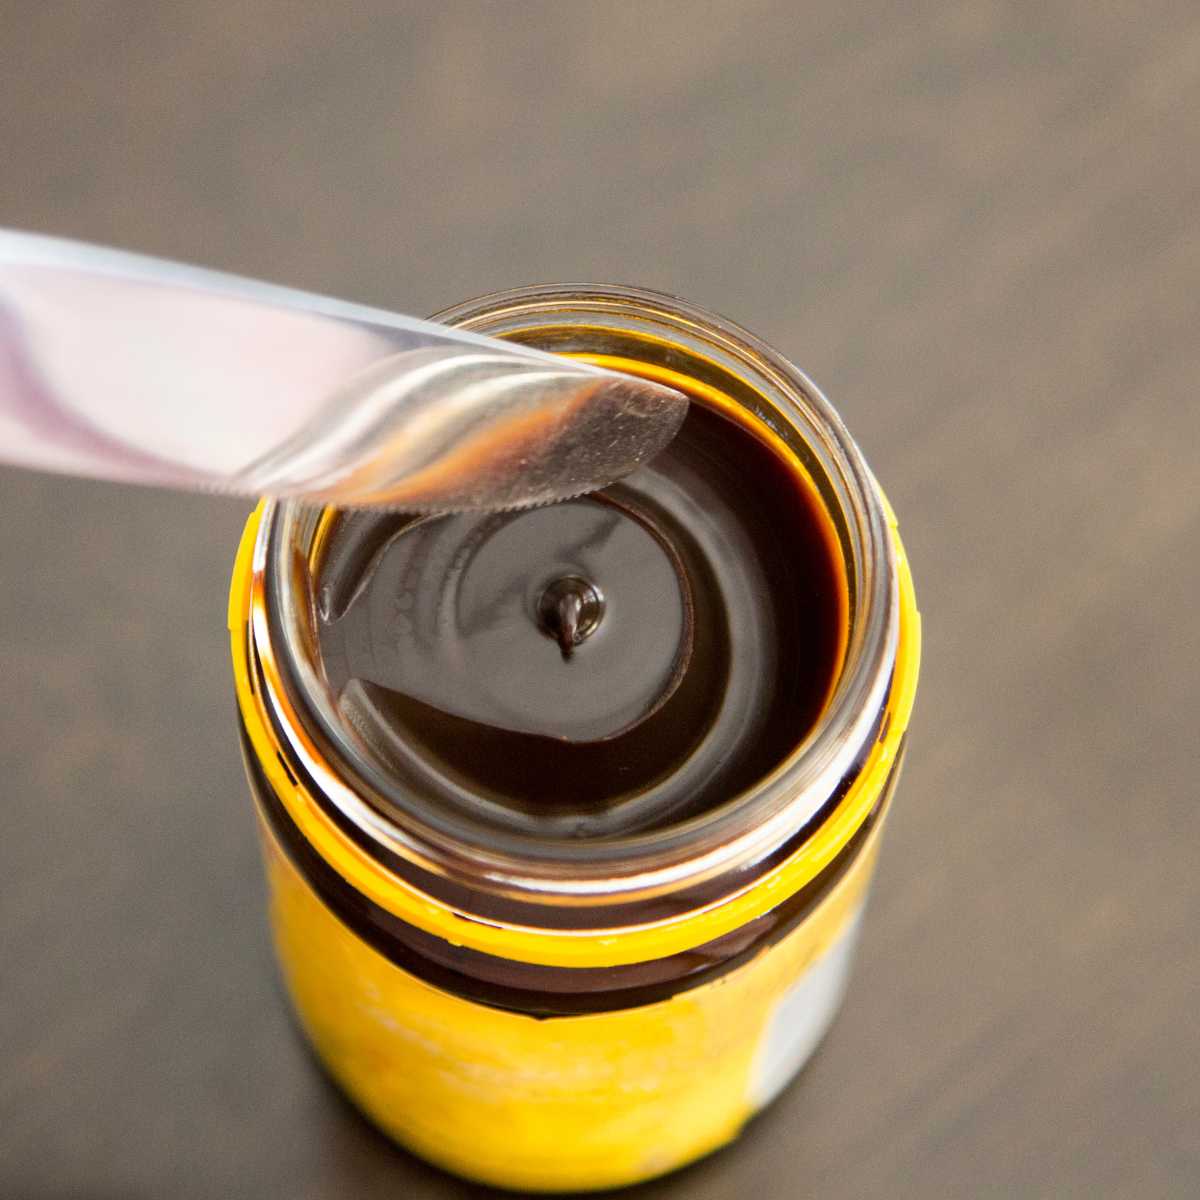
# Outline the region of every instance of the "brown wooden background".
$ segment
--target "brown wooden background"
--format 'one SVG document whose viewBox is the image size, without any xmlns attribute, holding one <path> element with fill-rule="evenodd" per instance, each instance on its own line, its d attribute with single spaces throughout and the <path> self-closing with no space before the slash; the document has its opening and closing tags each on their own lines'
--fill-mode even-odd
<svg viewBox="0 0 1200 1200">
<path fill-rule="evenodd" d="M 1200 8 L 1194 0 L 1054 3 L 658 3 L 95 3 L 0 4 L 0 221 L 140 248 L 419 313 L 492 289 L 543 280 L 623 280 L 674 291 L 741 320 L 806 367 L 844 412 L 901 515 L 925 617 L 928 643 L 916 728 L 851 995 L 831 1038 L 803 1080 L 734 1148 L 635 1197 L 1190 1196 L 1200 1190 L 1200 816 L 1197 809 L 1200 294 Z M 277 1003 L 250 815 L 236 754 L 223 622 L 226 581 L 243 506 L 154 494 L 0 471 L 0 1195 L 18 1200 L 145 1200 L 152 1197 L 461 1197 L 480 1193 L 394 1150 L 343 1105 L 315 1072 Z"/>
</svg>

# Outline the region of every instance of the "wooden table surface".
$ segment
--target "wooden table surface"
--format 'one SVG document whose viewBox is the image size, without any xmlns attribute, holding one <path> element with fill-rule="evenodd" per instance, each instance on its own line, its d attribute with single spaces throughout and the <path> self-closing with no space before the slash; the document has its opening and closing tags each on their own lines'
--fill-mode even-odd
<svg viewBox="0 0 1200 1200">
<path fill-rule="evenodd" d="M 0 10 L 0 222 L 111 242 L 420 313 L 489 290 L 544 280 L 635 282 L 685 295 L 757 330 L 811 372 L 847 418 L 901 516 L 926 624 L 926 656 L 910 755 L 847 1005 L 806 1076 L 731 1149 L 632 1198 L 1195 1196 L 1200 1188 L 1200 814 L 1196 798 L 1200 480 L 1200 9 L 1193 0 L 1110 3 L 796 3 L 242 4 L 4 3 Z M 0 1195 L 18 1200 L 191 1198 L 458 1197 L 482 1194 L 390 1147 L 324 1084 L 283 1014 L 269 952 L 254 831 L 236 748 L 224 626 L 225 585 L 244 505 L 0 472 L 0 757 Z"/>
</svg>

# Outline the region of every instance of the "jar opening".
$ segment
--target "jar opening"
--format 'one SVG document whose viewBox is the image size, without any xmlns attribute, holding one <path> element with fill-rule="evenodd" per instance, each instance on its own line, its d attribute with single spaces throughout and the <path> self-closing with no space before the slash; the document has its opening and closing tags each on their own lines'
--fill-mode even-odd
<svg viewBox="0 0 1200 1200">
<path fill-rule="evenodd" d="M 330 687 L 330 646 L 347 665 L 363 642 L 382 629 L 411 632 L 424 616 L 436 623 L 450 611 L 471 631 L 471 566 L 492 557 L 519 575 L 521 543 L 512 514 L 471 519 L 441 546 L 429 523 L 400 518 L 368 537 L 355 537 L 366 521 L 289 505 L 268 505 L 260 539 L 270 647 L 285 683 L 283 702 L 302 727 L 308 767 L 350 826 L 379 847 L 478 886 L 560 895 L 675 886 L 750 865 L 816 820 L 876 731 L 895 658 L 898 612 L 892 546 L 880 498 L 861 456 L 827 402 L 800 372 L 744 330 L 672 298 L 626 288 L 534 288 L 471 302 L 438 317 L 448 323 L 619 366 L 684 386 L 718 420 L 734 422 L 809 481 L 842 580 L 837 603 L 843 605 L 817 708 L 741 775 L 717 776 L 713 798 L 692 807 L 720 756 L 699 760 L 691 793 L 666 805 L 651 763 L 647 784 L 628 804 L 564 805 L 548 816 L 545 797 L 530 807 L 511 802 L 530 790 L 512 744 L 498 751 L 486 788 L 453 756 L 481 752 L 478 723 L 465 728 L 461 711 L 444 720 L 448 691 L 381 701 L 379 680 L 348 674 Z M 700 610 L 710 592 L 726 603 L 731 592 L 696 586 L 705 552 L 659 530 L 666 567 L 654 574 L 655 537 L 636 542 L 646 563 L 646 594 L 661 598 L 662 624 L 647 641 L 637 621 L 622 624 L 623 573 L 601 564 L 605 616 L 553 666 L 600 670 L 617 645 L 653 681 L 616 715 L 554 705 L 557 744 L 596 746 L 660 717 L 685 693 L 696 661 L 689 639 L 701 637 L 711 664 L 720 660 L 719 619 Z M 749 610 L 729 622 L 728 677 L 797 673 L 770 645 L 755 659 Z M 371 589 L 330 587 L 329 563 L 345 573 L 392 569 L 380 610 L 333 640 L 327 630 L 347 619 Z M 555 580 L 532 571 L 513 595 L 512 622 L 524 619 L 550 655 L 561 651 L 540 629 L 538 604 Z M 419 573 L 441 556 L 457 570 L 454 595 L 423 614 Z M 507 733 L 523 734 L 537 707 L 496 688 Z M 706 737 L 719 727 L 712 694 L 697 686 L 688 719 Z M 470 648 L 460 639 L 449 656 L 429 657 L 424 677 L 441 685 Z M 413 781 L 443 797 L 470 794 L 475 808 L 428 802 Z M 593 502 L 581 502 L 579 545 L 597 525 Z M 748 596 L 782 586 L 757 577 L 734 581 Z M 671 591 L 672 554 L 686 563 L 689 586 Z M 625 499 L 653 510 L 670 488 Z M 503 639 L 480 645 L 480 662 L 502 651 Z M 457 704 L 478 680 L 468 672 L 455 693 Z M 564 558 L 556 578 L 585 578 Z M 742 492 L 757 481 L 742 462 Z M 727 722 L 739 716 L 738 703 L 725 705 Z M 663 526 L 663 513 L 652 510 L 648 524 Z M 592 768 L 580 767 L 576 779 L 595 777 Z M 742 719 L 755 715 L 749 702 L 740 706 Z"/>
</svg>

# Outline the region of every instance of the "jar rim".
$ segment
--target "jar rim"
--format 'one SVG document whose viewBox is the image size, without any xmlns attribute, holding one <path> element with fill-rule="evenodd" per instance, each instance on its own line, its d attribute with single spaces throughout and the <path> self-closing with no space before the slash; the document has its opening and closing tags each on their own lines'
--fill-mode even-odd
<svg viewBox="0 0 1200 1200">
<path fill-rule="evenodd" d="M 760 398 L 768 425 L 787 439 L 803 441 L 817 458 L 840 508 L 853 586 L 848 643 L 837 683 L 821 717 L 786 758 L 755 784 L 708 811 L 662 829 L 592 842 L 511 837 L 492 839 L 487 846 L 457 843 L 406 813 L 398 819 L 372 805 L 361 793 L 377 784 L 369 764 L 353 761 L 353 747 L 340 738 L 303 666 L 302 614 L 292 594 L 290 558 L 313 512 L 291 503 L 268 503 L 259 530 L 254 563 L 265 588 L 270 650 L 286 660 L 307 716 L 313 716 L 339 761 L 305 764 L 344 819 L 377 848 L 482 890 L 547 902 L 586 903 L 664 894 L 737 872 L 760 861 L 818 821 L 876 735 L 889 692 L 899 639 L 900 611 L 895 553 L 886 504 L 860 451 L 828 401 L 807 376 L 771 347 L 733 322 L 664 293 L 619 285 L 548 285 L 495 293 L 447 309 L 433 319 L 489 335 L 512 336 L 536 329 L 596 327 L 668 341 L 682 353 L 712 362 Z M 285 734 L 291 735 L 296 696 L 273 699 Z"/>
</svg>

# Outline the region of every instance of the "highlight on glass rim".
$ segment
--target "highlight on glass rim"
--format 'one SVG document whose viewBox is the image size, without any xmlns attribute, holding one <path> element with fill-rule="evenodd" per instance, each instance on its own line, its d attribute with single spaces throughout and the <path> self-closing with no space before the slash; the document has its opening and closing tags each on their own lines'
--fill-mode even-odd
<svg viewBox="0 0 1200 1200">
<path fill-rule="evenodd" d="M 1196 526 L 1200 10 L 1160 0 L 1122 6 L 738 4 L 245 6 L 9 6 L 0 130 L 0 651 L 4 834 L 0 845 L 0 1198 L 407 1197 L 613 1193 L 660 1197 L 1182 1197 L 1200 1194 L 1197 807 L 1194 800 Z"/>
</svg>

